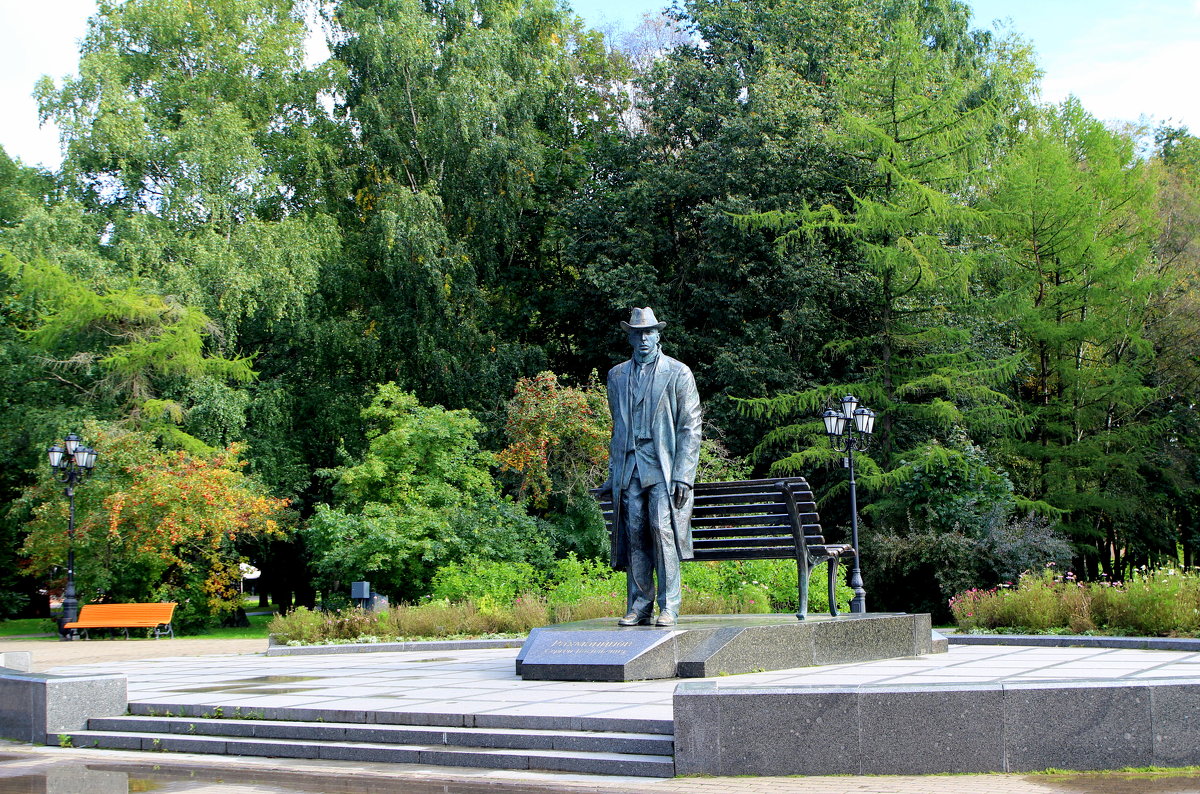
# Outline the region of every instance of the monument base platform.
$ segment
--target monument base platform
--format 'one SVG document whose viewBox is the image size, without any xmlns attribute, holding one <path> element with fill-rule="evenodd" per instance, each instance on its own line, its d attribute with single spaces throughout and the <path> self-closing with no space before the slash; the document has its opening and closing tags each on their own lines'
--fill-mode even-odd
<svg viewBox="0 0 1200 794">
<path fill-rule="evenodd" d="M 685 615 L 671 628 L 616 626 L 616 618 L 596 619 L 533 629 L 516 659 L 516 671 L 525 680 L 622 681 L 674 678 L 696 678 L 921 655 L 935 652 L 932 634 L 929 614 L 862 613 L 837 616 L 810 616 L 802 622 L 793 615 Z"/>
</svg>

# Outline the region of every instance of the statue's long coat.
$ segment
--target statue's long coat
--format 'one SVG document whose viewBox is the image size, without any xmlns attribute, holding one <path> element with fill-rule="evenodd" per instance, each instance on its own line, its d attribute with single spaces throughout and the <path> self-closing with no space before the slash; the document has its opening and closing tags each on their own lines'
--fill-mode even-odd
<svg viewBox="0 0 1200 794">
<path fill-rule="evenodd" d="M 660 354 L 647 398 L 652 406 L 650 433 L 669 493 L 673 490 L 673 483 L 678 482 L 694 485 L 701 441 L 701 414 L 699 396 L 691 369 L 677 360 Z M 621 511 L 627 453 L 633 444 L 632 390 L 631 385 L 634 364 L 631 359 L 611 369 L 607 379 L 608 400 L 613 423 L 609 463 L 609 483 L 612 487 L 614 512 L 611 557 L 612 568 L 626 571 L 629 553 L 624 520 Z M 693 558 L 690 524 L 694 498 L 690 492 L 683 508 L 676 508 L 671 496 L 671 518 L 677 551 L 681 560 Z"/>
</svg>

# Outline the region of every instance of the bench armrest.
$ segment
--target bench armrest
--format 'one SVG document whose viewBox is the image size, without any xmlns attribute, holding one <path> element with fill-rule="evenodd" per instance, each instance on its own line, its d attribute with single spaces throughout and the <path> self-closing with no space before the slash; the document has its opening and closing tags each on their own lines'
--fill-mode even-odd
<svg viewBox="0 0 1200 794">
<path fill-rule="evenodd" d="M 804 559 L 806 568 L 809 555 L 805 533 L 795 496 L 788 483 L 781 481 L 775 484 L 781 493 L 789 515 L 791 527 L 793 533 L 798 559 Z"/>
</svg>

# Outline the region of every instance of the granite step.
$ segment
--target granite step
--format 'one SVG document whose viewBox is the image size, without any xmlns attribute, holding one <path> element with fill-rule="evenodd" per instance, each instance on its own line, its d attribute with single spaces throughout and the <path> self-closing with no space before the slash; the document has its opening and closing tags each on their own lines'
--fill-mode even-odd
<svg viewBox="0 0 1200 794">
<path fill-rule="evenodd" d="M 331 742 L 360 742 L 392 745 L 446 745 L 477 748 L 560 750 L 673 756 L 673 736 L 633 732 L 503 728 L 480 728 L 316 722 L 277 720 L 131 716 L 92 718 L 87 726 L 91 731 L 120 732 Z"/>
<path fill-rule="evenodd" d="M 461 713 L 434 711 L 377 711 L 357 709 L 336 709 L 313 707 L 271 706 L 244 707 L 212 704 L 189 704 L 165 702 L 135 701 L 128 703 L 128 714 L 165 718 L 184 718 L 289 721 L 324 724 L 329 723 L 447 727 L 467 727 L 521 730 L 531 729 L 640 733 L 673 736 L 674 720 L 647 718 L 518 714 Z"/>
<path fill-rule="evenodd" d="M 257 738 L 251 737 L 143 731 L 110 731 L 89 729 L 47 737 L 48 742 L 62 743 L 66 738 L 75 747 L 247 756 L 417 764 L 523 770 L 540 770 L 589 774 L 623 775 L 661 778 L 674 776 L 674 762 L 671 756 L 627 753 L 556 749 L 471 747 L 440 744 L 397 744 L 363 741 L 331 741 L 308 739 Z"/>
</svg>

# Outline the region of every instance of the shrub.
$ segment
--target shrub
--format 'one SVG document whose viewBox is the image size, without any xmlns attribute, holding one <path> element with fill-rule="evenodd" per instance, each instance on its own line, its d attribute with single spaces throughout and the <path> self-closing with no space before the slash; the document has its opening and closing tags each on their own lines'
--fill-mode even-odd
<svg viewBox="0 0 1200 794">
<path fill-rule="evenodd" d="M 688 593 L 726 596 L 746 605 L 746 612 L 796 612 L 798 602 L 798 572 L 795 562 L 790 560 L 746 560 L 742 561 L 716 561 L 684 564 L 682 577 L 686 603 Z M 823 564 L 810 571 L 809 598 L 809 611 L 813 613 L 828 612 L 827 569 Z M 837 595 L 840 611 L 847 611 L 853 593 L 845 583 L 848 572 L 846 565 L 841 565 Z M 731 607 L 712 610 L 717 614 L 740 611 Z M 693 611 L 685 607 L 684 612 Z"/>
<path fill-rule="evenodd" d="M 626 577 L 602 562 L 569 556 L 556 562 L 546 577 L 531 566 L 470 560 L 441 567 L 434 577 L 436 599 L 413 605 L 401 605 L 372 614 L 356 609 L 321 614 L 299 609 L 287 616 L 275 618 L 269 630 L 282 642 L 392 641 L 405 639 L 496 634 L 523 634 L 538 626 L 599 618 L 613 618 L 626 611 Z M 683 614 L 752 614 L 796 610 L 796 564 L 788 561 L 728 561 L 684 564 Z M 809 603 L 812 612 L 825 611 L 825 568 L 814 570 Z M 845 567 L 838 591 L 840 607 L 845 612 L 852 593 L 845 584 Z"/>
<path fill-rule="evenodd" d="M 1071 575 L 1057 576 L 1051 568 L 1039 574 L 1022 574 L 1017 587 L 1003 586 L 987 590 L 971 589 L 951 599 L 950 606 L 959 627 L 965 630 L 981 630 L 1089 632 L 1094 631 L 1151 636 L 1194 636 L 1200 633 L 1200 574 L 1170 568 L 1136 575 L 1127 582 L 1111 584 L 1107 582 L 1079 583 Z"/>
<path fill-rule="evenodd" d="M 518 595 L 539 592 L 543 587 L 544 578 L 530 563 L 520 562 L 505 563 L 468 558 L 464 562 L 449 564 L 438 569 L 432 580 L 432 597 L 436 599 L 456 601 L 487 599 L 495 603 L 506 605 L 512 604 Z"/>
<path fill-rule="evenodd" d="M 335 505 L 318 504 L 303 533 L 316 570 L 325 584 L 366 579 L 393 599 L 414 599 L 429 594 L 431 579 L 438 568 L 471 557 L 490 561 L 550 565 L 550 549 L 538 524 L 520 505 L 501 497 L 490 471 L 495 456 L 481 449 L 477 436 L 484 428 L 468 411 L 421 405 L 415 396 L 390 383 L 379 386 L 370 405 L 361 414 L 367 429 L 368 449 L 358 462 L 321 472 L 332 479 Z"/>
</svg>

